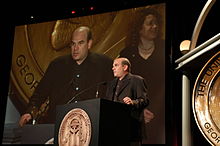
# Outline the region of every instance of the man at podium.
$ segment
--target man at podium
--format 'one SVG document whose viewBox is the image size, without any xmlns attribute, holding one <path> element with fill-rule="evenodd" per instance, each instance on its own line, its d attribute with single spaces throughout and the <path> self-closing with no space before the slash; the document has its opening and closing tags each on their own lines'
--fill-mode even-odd
<svg viewBox="0 0 220 146">
<path fill-rule="evenodd" d="M 110 100 L 112 100 L 117 102 L 121 102 L 132 106 L 132 109 L 131 116 L 134 120 L 131 134 L 135 134 L 131 136 L 131 145 L 134 146 L 141 145 L 141 126 L 143 119 L 143 110 L 149 103 L 149 101 L 147 93 L 147 89 L 145 81 L 141 76 L 130 73 L 131 67 L 130 61 L 126 58 L 116 58 L 113 63 L 113 67 L 112 68 L 115 79 L 109 83 L 106 94 L 106 97 Z"/>
<path fill-rule="evenodd" d="M 20 126 L 22 126 L 32 119 L 37 119 L 37 112 L 41 104 L 49 98 L 49 107 L 47 116 L 48 115 L 45 119 L 44 123 L 54 123 L 55 121 L 56 106 L 66 104 L 70 101 L 76 101 L 94 98 L 96 91 L 96 85 L 100 83 L 105 81 L 112 80 L 113 76 L 111 72 L 112 63 L 112 59 L 104 55 L 91 52 L 89 50 L 92 46 L 92 34 L 90 29 L 86 26 L 80 26 L 74 31 L 72 35 L 72 39 L 70 43 L 71 53 L 65 56 L 62 56 L 57 58 L 51 62 L 39 84 L 30 99 L 27 111 L 21 117 L 19 122 Z M 105 95 L 105 90 L 100 89 L 100 93 L 100 97 Z"/>
</svg>

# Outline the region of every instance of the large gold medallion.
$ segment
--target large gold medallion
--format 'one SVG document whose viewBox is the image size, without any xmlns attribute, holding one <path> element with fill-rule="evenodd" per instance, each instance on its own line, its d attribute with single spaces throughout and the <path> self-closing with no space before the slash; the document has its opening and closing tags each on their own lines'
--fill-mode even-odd
<svg viewBox="0 0 220 146">
<path fill-rule="evenodd" d="M 73 109 L 66 114 L 62 121 L 59 129 L 58 140 L 59 146 L 88 146 L 90 142 L 91 136 L 91 124 L 90 119 L 86 112 L 83 110 L 79 108 L 74 108 L 76 109 Z"/>
<path fill-rule="evenodd" d="M 206 139 L 213 145 L 220 145 L 220 51 L 214 55 L 205 65 L 201 71 L 197 79 L 194 87 L 193 94 L 192 102 L 194 115 L 198 126 L 200 130 Z"/>
</svg>

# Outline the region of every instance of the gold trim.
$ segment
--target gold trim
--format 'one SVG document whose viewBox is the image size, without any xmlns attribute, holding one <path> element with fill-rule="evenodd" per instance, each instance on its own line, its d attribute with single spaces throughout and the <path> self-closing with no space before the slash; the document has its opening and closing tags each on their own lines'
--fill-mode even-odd
<svg viewBox="0 0 220 146">
<path fill-rule="evenodd" d="M 193 91 L 192 98 L 192 105 L 194 117 L 199 129 L 210 144 L 215 145 L 220 145 L 220 130 L 218 126 L 213 119 L 213 118 L 218 119 L 219 123 L 220 121 L 219 117 L 214 117 L 212 116 L 214 115 L 209 112 L 212 110 L 212 113 L 219 112 L 220 112 L 220 105 L 218 105 L 215 109 L 211 109 L 210 108 L 212 97 L 211 94 L 213 89 L 213 85 L 215 85 L 216 79 L 219 79 L 220 67 L 220 51 L 219 51 L 206 63 L 200 72 L 196 80 Z M 219 97 L 216 98 L 220 98 L 220 95 Z"/>
</svg>

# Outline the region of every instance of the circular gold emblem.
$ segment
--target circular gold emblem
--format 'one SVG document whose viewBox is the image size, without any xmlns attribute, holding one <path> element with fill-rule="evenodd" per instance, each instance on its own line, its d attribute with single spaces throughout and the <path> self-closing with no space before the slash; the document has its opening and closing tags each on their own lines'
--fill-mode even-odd
<svg viewBox="0 0 220 146">
<path fill-rule="evenodd" d="M 71 146 L 69 145 L 78 146 L 88 146 L 90 142 L 91 136 L 91 124 L 90 119 L 87 113 L 83 110 L 79 108 L 75 108 L 68 112 L 63 119 L 60 126 L 58 136 L 58 142 L 60 146 Z"/>
<path fill-rule="evenodd" d="M 206 139 L 213 145 L 220 145 L 220 75 L 220 51 L 214 55 L 205 65 L 201 71 L 196 81 L 193 91 L 193 96 L 192 101 L 194 117 L 195 117 L 197 124 L 200 130 Z"/>
</svg>

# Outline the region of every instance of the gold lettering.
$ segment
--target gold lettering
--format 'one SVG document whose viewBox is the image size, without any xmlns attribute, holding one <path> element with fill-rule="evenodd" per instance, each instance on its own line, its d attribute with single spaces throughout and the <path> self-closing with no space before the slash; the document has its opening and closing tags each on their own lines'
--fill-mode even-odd
<svg viewBox="0 0 220 146">
<path fill-rule="evenodd" d="M 32 85 L 31 85 L 30 89 L 34 88 L 35 89 L 39 83 L 38 81 L 34 80 Z"/>
<path fill-rule="evenodd" d="M 215 64 L 218 64 L 216 65 L 220 66 L 220 57 L 216 59 Z"/>
<path fill-rule="evenodd" d="M 204 127 L 208 130 L 206 131 L 210 134 L 211 138 L 213 138 L 218 144 L 220 142 L 220 138 L 217 133 L 212 129 L 214 128 L 211 128 L 211 124 L 207 122 L 204 124 Z"/>
<path fill-rule="evenodd" d="M 209 133 L 210 133 L 214 130 L 211 128 L 206 131 Z"/>
<path fill-rule="evenodd" d="M 34 79 L 34 75 L 31 73 L 27 73 L 25 76 L 25 82 L 27 85 L 31 85 L 33 83 Z"/>
<path fill-rule="evenodd" d="M 205 123 L 204 127 L 207 129 L 211 127 L 212 126 L 208 123 Z"/>
<path fill-rule="evenodd" d="M 214 63 L 210 65 L 210 66 L 207 70 L 205 74 L 208 76 L 212 76 L 213 72 L 219 68 L 220 64 L 220 58 L 217 58 L 214 62 Z"/>
<path fill-rule="evenodd" d="M 212 72 L 213 74 L 212 70 L 208 69 L 205 74 L 208 76 L 212 76 Z"/>
<path fill-rule="evenodd" d="M 219 136 L 214 140 L 218 143 L 220 142 L 220 137 Z"/>
<path fill-rule="evenodd" d="M 26 57 L 23 55 L 19 55 L 17 58 L 16 63 L 20 69 L 19 71 L 22 77 L 24 77 L 24 81 L 26 84 L 26 85 L 30 86 L 30 89 L 36 88 L 39 82 L 35 80 L 34 74 L 30 72 L 29 68 L 30 70 L 30 68 L 28 64 L 27 65 Z"/>
<path fill-rule="evenodd" d="M 199 85 L 198 90 L 198 96 L 204 96 L 204 94 L 205 88 L 208 83 L 208 81 L 204 79 L 203 78 Z"/>
<path fill-rule="evenodd" d="M 26 61 L 26 59 L 24 55 L 19 55 L 17 58 L 16 62 L 19 67 L 23 66 Z"/>
<path fill-rule="evenodd" d="M 211 136 L 214 140 L 217 136 L 217 133 L 216 132 L 212 132 L 211 135 Z"/>
<path fill-rule="evenodd" d="M 22 68 L 21 67 L 20 73 L 22 76 L 26 74 L 26 73 L 29 69 L 29 67 L 30 66 L 26 65 Z"/>
</svg>

